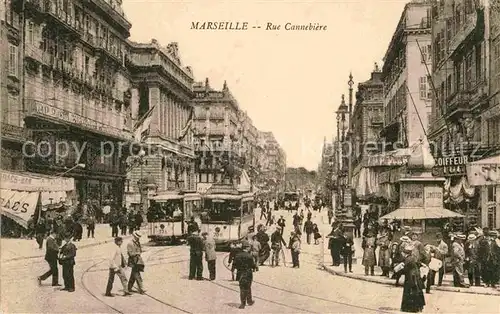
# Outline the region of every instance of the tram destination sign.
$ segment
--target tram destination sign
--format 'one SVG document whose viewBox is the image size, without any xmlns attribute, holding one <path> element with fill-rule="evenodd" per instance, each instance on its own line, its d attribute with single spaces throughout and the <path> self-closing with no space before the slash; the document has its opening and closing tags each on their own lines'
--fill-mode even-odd
<svg viewBox="0 0 500 314">
<path fill-rule="evenodd" d="M 470 162 L 474 160 L 468 156 L 457 156 L 455 157 L 440 157 L 436 158 L 436 164 L 432 171 L 434 176 L 460 176 L 466 174 L 466 165 Z"/>
</svg>

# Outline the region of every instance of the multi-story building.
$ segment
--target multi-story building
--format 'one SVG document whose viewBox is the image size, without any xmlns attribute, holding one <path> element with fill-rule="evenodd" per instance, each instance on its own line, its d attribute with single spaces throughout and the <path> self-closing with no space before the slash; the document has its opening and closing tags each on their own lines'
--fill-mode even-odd
<svg viewBox="0 0 500 314">
<path fill-rule="evenodd" d="M 189 127 L 193 108 L 191 102 L 194 96 L 192 88 L 194 80 L 191 69 L 182 65 L 179 55 L 177 42 L 171 43 L 164 47 L 154 40 L 147 44 L 129 42 L 129 52 L 126 59 L 126 65 L 130 72 L 132 84 L 131 91 L 132 109 L 131 113 L 134 120 L 141 121 L 149 116 L 149 132 L 146 136 L 144 142 L 149 150 L 142 160 L 142 166 L 138 163 L 134 164 L 133 159 L 129 161 L 129 170 L 125 190 L 129 198 L 127 203 L 136 204 L 140 203 L 140 180 L 144 180 L 143 184 L 154 185 L 157 194 L 167 191 L 176 191 L 195 190 L 194 158 L 193 137 Z"/>
<path fill-rule="evenodd" d="M 0 41 L 3 43 L 0 46 L 0 80 L 2 83 L 0 86 L 0 102 L 2 107 L 1 136 L 1 169 L 24 170 L 24 163 L 22 153 L 22 144 L 30 137 L 27 131 L 24 127 L 22 103 L 22 95 L 23 91 L 21 82 L 23 74 L 22 39 L 22 28 L 20 16 L 16 11 L 11 9 L 11 3 L 9 1 L 1 4 L 2 8 L 0 19 Z"/>
<path fill-rule="evenodd" d="M 496 228 L 500 225 L 500 207 L 497 196 L 500 191 L 498 186 L 490 185 L 477 189 L 480 193 L 462 193 L 465 189 L 457 188 L 457 184 L 469 188 L 466 172 L 466 165 L 476 159 L 482 159 L 500 154 L 500 100 L 499 96 L 500 88 L 500 35 L 500 1 L 496 0 L 489 1 L 448 0 L 433 2 L 432 14 L 433 69 L 432 80 L 435 87 L 435 95 L 432 108 L 432 120 L 429 137 L 436 148 L 434 152 L 437 162 L 434 174 L 446 177 L 451 190 L 460 192 L 459 194 L 449 193 L 447 203 L 464 212 L 471 222 Z M 465 204 L 461 199 L 468 199 Z"/>
<path fill-rule="evenodd" d="M 383 83 L 381 79 L 382 73 L 376 63 L 375 68 L 371 75 L 370 79 L 364 82 L 358 84 L 358 89 L 356 93 L 356 101 L 352 115 L 352 134 L 356 144 L 352 162 L 353 171 L 353 175 L 357 174 L 356 168 L 362 165 L 363 159 L 368 152 L 378 152 L 380 132 L 383 127 L 384 110 L 383 105 Z"/>
<path fill-rule="evenodd" d="M 428 79 L 431 69 L 431 26 L 427 11 L 430 7 L 430 1 L 420 0 L 413 0 L 405 6 L 384 58 L 384 63 L 382 71 L 382 79 L 384 83 L 384 127 L 381 134 L 387 143 L 398 143 L 398 147 L 408 147 L 424 138 L 428 124 L 428 118 L 430 114 L 432 93 Z"/>
<path fill-rule="evenodd" d="M 207 78 L 204 83 L 195 83 L 194 88 L 195 97 L 193 101 L 194 109 L 194 121 L 193 126 L 195 134 L 195 150 L 197 158 L 196 168 L 197 182 L 202 184 L 223 183 L 238 183 L 246 162 L 244 148 L 242 144 L 244 140 L 243 135 L 243 125 L 241 119 L 240 107 L 237 101 L 231 93 L 225 81 L 222 90 L 215 90 L 211 87 Z"/>
<path fill-rule="evenodd" d="M 258 147 L 259 141 L 259 131 L 254 125 L 252 120 L 245 110 L 245 112 L 242 111 L 240 114 L 240 120 L 242 124 L 242 145 L 243 151 L 245 155 L 245 163 L 244 168 L 252 182 L 256 182 L 257 179 L 260 173 L 259 156 L 260 151 Z"/>
<path fill-rule="evenodd" d="M 334 193 L 336 193 L 337 187 L 336 176 L 336 160 L 337 156 L 335 152 L 334 145 L 335 141 L 330 142 L 332 143 L 328 143 L 325 136 L 322 150 L 321 161 L 318 167 L 318 176 L 319 184 L 322 196 L 324 201 L 333 206 L 332 200 L 334 199 Z"/>
<path fill-rule="evenodd" d="M 286 154 L 272 132 L 260 132 L 260 137 L 263 142 L 264 150 L 265 154 L 261 157 L 261 171 L 259 177 L 264 189 L 276 193 L 281 192 L 285 189 L 286 159 Z"/>
<path fill-rule="evenodd" d="M 69 176 L 75 179 L 77 200 L 94 204 L 99 207 L 105 203 L 122 204 L 126 170 L 124 164 L 126 148 L 120 154 L 116 151 L 124 147 L 123 143 L 129 142 L 132 136 L 131 129 L 130 74 L 125 66 L 126 42 L 131 26 L 121 8 L 121 0 L 88 2 L 47 0 L 10 0 L 7 5 L 8 19 L 12 28 L 11 37 L 18 37 L 9 43 L 9 90 L 6 104 L 1 106 L 7 110 L 6 123 L 18 127 L 24 124 L 32 133 L 33 145 L 27 145 L 27 169 L 34 172 Z"/>
</svg>

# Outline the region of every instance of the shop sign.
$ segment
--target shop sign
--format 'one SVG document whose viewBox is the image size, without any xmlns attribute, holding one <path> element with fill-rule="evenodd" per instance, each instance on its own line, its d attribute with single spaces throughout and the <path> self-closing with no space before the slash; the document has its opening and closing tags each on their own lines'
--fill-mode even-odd
<svg viewBox="0 0 500 314">
<path fill-rule="evenodd" d="M 1 131 L 2 137 L 9 137 L 14 138 L 20 140 L 26 140 L 28 133 L 26 129 L 22 127 L 9 124 L 5 123 L 2 123 L 1 127 Z"/>
<path fill-rule="evenodd" d="M 75 189 L 74 178 L 56 177 L 40 177 L 32 176 L 25 174 L 20 174 L 4 171 L 0 171 L 1 181 L 1 187 L 4 189 L 8 189 L 22 191 L 70 191 Z"/>
<path fill-rule="evenodd" d="M 433 185 L 427 185 L 429 186 L 425 186 L 425 207 L 442 207 L 443 205 L 443 189 L 441 186 Z"/>
<path fill-rule="evenodd" d="M 66 110 L 55 107 L 51 105 L 39 102 L 34 102 L 31 108 L 31 113 L 33 114 L 51 118 L 78 126 L 78 127 L 87 129 L 94 132 L 99 132 L 111 135 L 117 137 L 121 138 L 123 133 L 122 130 L 106 125 L 101 122 L 76 114 Z"/>
<path fill-rule="evenodd" d="M 401 183 L 401 207 L 424 207 L 424 185 L 417 183 Z"/>
<path fill-rule="evenodd" d="M 469 164 L 467 167 L 467 177 L 469 182 L 471 186 L 500 185 L 500 163 L 494 163 L 490 164 Z"/>
<path fill-rule="evenodd" d="M 408 161 L 410 156 L 406 155 L 402 156 L 394 156 L 390 155 L 386 156 L 377 155 L 373 156 L 367 156 L 366 163 L 366 167 L 387 166 L 399 166 L 406 165 Z"/>
<path fill-rule="evenodd" d="M 0 204 L 2 211 L 7 214 L 12 218 L 17 218 L 16 221 L 22 225 L 26 227 L 27 226 L 27 222 L 34 213 L 38 202 L 39 192 L 25 192 L 2 189 L 0 192 Z"/>
<path fill-rule="evenodd" d="M 201 194 L 205 194 L 207 191 L 212 185 L 211 183 L 197 183 L 197 193 Z"/>
<path fill-rule="evenodd" d="M 457 176 L 466 174 L 466 165 L 472 160 L 467 156 L 460 156 L 456 157 L 442 157 L 436 158 L 436 165 L 433 170 L 433 174 L 436 176 Z"/>
</svg>

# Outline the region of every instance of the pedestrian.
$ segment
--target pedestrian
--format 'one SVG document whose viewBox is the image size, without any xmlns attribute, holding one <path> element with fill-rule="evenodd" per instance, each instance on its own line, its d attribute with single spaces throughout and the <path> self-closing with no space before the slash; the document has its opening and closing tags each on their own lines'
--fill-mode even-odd
<svg viewBox="0 0 500 314">
<path fill-rule="evenodd" d="M 189 281 L 194 279 L 199 280 L 203 280 L 203 266 L 202 261 L 204 245 L 203 240 L 199 235 L 199 231 L 193 231 L 188 238 L 188 244 L 190 247 L 190 256 L 189 277 Z"/>
<path fill-rule="evenodd" d="M 95 228 L 96 220 L 94 215 L 90 215 L 88 219 L 87 220 L 87 238 L 91 238 L 90 237 L 94 238 Z"/>
<path fill-rule="evenodd" d="M 292 238 L 292 243 L 290 244 L 293 268 L 299 268 L 300 266 L 299 259 L 301 248 L 301 243 L 300 238 L 296 235 L 295 234 Z"/>
<path fill-rule="evenodd" d="M 267 219 L 266 211 L 267 213 L 267 211 L 265 207 L 261 206 L 261 212 L 259 220 L 266 219 Z"/>
<path fill-rule="evenodd" d="M 120 221 L 119 226 L 121 233 L 122 236 L 125 236 L 127 232 L 128 219 L 127 218 L 126 209 L 124 209 L 122 213 L 120 215 Z"/>
<path fill-rule="evenodd" d="M 49 235 L 46 240 L 46 250 L 45 259 L 49 265 L 50 269 L 42 275 L 38 277 L 38 282 L 41 286 L 42 281 L 47 279 L 48 277 L 52 276 L 52 286 L 60 286 L 58 279 L 58 259 L 59 247 L 57 243 L 56 237 L 56 233 L 54 229 L 52 229 Z"/>
<path fill-rule="evenodd" d="M 482 278 L 485 283 L 487 287 L 491 287 L 495 288 L 499 281 L 500 273 L 500 248 L 497 242 L 498 232 L 494 230 L 490 231 L 486 227 L 483 230 L 483 238 L 480 242 L 479 247 L 479 252 L 478 252 L 481 263 Z"/>
<path fill-rule="evenodd" d="M 480 267 L 478 257 L 478 245 L 477 236 L 471 232 L 468 237 L 464 247 L 466 259 L 466 267 L 470 286 L 481 286 L 481 278 Z"/>
<path fill-rule="evenodd" d="M 369 230 L 366 235 L 363 239 L 362 243 L 362 247 L 364 251 L 363 254 L 362 264 L 364 265 L 365 269 L 365 275 L 369 275 L 374 276 L 374 267 L 376 264 L 376 255 L 375 257 L 376 241 L 373 231 Z"/>
<path fill-rule="evenodd" d="M 73 240 L 75 241 L 79 241 L 82 239 L 83 233 L 83 229 L 82 225 L 79 220 L 75 220 L 74 223 L 73 229 L 74 235 Z"/>
<path fill-rule="evenodd" d="M 275 231 L 271 236 L 271 248 L 273 252 L 272 256 L 271 265 L 272 267 L 277 266 L 279 266 L 280 254 L 282 250 L 282 245 L 287 246 L 287 245 L 282 236 L 282 232 L 281 227 L 277 226 Z"/>
<path fill-rule="evenodd" d="M 313 234 L 314 230 L 314 226 L 313 222 L 312 222 L 310 217 L 308 217 L 306 222 L 304 224 L 304 231 L 306 234 L 306 238 L 307 244 L 310 244 L 311 240 L 311 235 Z"/>
<path fill-rule="evenodd" d="M 391 242 L 390 235 L 386 229 L 383 229 L 382 233 L 379 236 L 377 240 L 377 245 L 379 248 L 379 256 L 378 265 L 382 270 L 382 275 L 380 276 L 389 277 L 389 272 L 391 267 L 390 260 L 390 251 L 389 247 Z"/>
<path fill-rule="evenodd" d="M 322 237 L 319 231 L 319 229 L 316 223 L 315 225 L 314 223 L 313 228 L 314 239 L 315 243 L 313 244 L 318 245 L 319 243 L 319 239 Z"/>
<path fill-rule="evenodd" d="M 358 215 L 357 215 L 354 220 L 355 229 L 354 230 L 354 234 L 356 238 L 360 238 L 361 236 L 361 223 L 362 225 L 361 217 Z"/>
<path fill-rule="evenodd" d="M 109 266 L 109 272 L 108 279 L 105 296 L 110 297 L 115 296 L 111 293 L 113 286 L 115 275 L 118 276 L 123 286 L 124 296 L 132 294 L 129 292 L 127 280 L 124 270 L 126 266 L 125 258 L 122 251 L 121 246 L 123 244 L 123 240 L 121 237 L 117 237 L 113 240 L 116 246 L 111 255 Z"/>
<path fill-rule="evenodd" d="M 214 238 L 209 236 L 208 232 L 203 232 L 202 235 L 204 243 L 203 244 L 204 246 L 205 258 L 207 262 L 207 267 L 209 271 L 209 280 L 211 280 L 212 281 L 216 279 L 216 249 L 215 251 L 216 246 Z"/>
<path fill-rule="evenodd" d="M 74 292 L 75 290 L 74 267 L 77 248 L 72 242 L 71 240 L 73 236 L 72 233 L 67 232 L 64 237 L 64 241 L 59 254 L 59 262 L 62 266 L 62 274 L 64 282 L 64 286 L 63 290 L 70 292 Z"/>
<path fill-rule="evenodd" d="M 265 261 L 269 258 L 271 250 L 271 249 L 269 245 L 269 240 L 270 240 L 269 236 L 266 232 L 266 227 L 261 225 L 258 226 L 258 231 L 256 235 L 256 238 L 259 243 L 261 248 L 259 254 L 259 266 L 263 265 Z"/>
<path fill-rule="evenodd" d="M 352 235 L 349 232 L 348 234 L 344 233 L 343 235 L 342 233 L 342 244 L 340 253 L 343 256 L 344 268 L 345 273 L 349 272 L 352 273 L 352 259 L 354 252 L 354 243 Z"/>
<path fill-rule="evenodd" d="M 423 284 L 419 268 L 419 263 L 417 257 L 412 254 L 414 247 L 410 244 L 405 244 L 403 251 L 404 265 L 403 272 L 405 277 L 401 307 L 401 312 L 409 312 L 413 313 L 422 312 L 425 305 L 425 300 L 423 292 L 424 285 Z"/>
<path fill-rule="evenodd" d="M 27 236 L 29 239 L 33 239 L 33 237 L 35 230 L 35 214 L 31 215 L 27 222 Z"/>
<path fill-rule="evenodd" d="M 47 231 L 45 221 L 42 217 L 40 217 L 35 227 L 35 238 L 40 250 L 43 248 L 43 241 L 45 237 Z"/>
<path fill-rule="evenodd" d="M 197 222 L 195 220 L 194 216 L 191 216 L 190 219 L 190 221 L 188 221 L 188 226 L 187 230 L 188 234 L 198 233 L 200 230 L 200 229 Z"/>
<path fill-rule="evenodd" d="M 328 224 L 331 225 L 332 223 L 333 213 L 333 209 L 331 208 L 329 208 L 327 213 L 328 217 Z"/>
<path fill-rule="evenodd" d="M 283 214 L 282 216 L 281 214 L 280 219 L 278 219 L 277 224 L 281 229 L 280 228 L 281 236 L 283 236 L 283 232 L 286 224 Z"/>
<path fill-rule="evenodd" d="M 332 232 L 330 233 L 329 238 L 329 247 L 332 259 L 332 266 L 340 266 L 341 258 L 340 252 L 342 245 L 342 232 L 340 226 L 340 224 L 335 224 L 335 226 Z"/>
<path fill-rule="evenodd" d="M 445 271 L 445 259 L 448 254 L 448 245 L 443 241 L 441 233 L 436 233 L 437 246 L 431 245 L 430 250 L 431 257 L 441 261 L 441 267 L 438 271 L 438 286 L 441 286 L 443 279 Z M 435 284 L 435 279 L 436 271 L 430 268 L 427 280 L 426 289 L 426 293 L 430 293 L 430 287 Z"/>
<path fill-rule="evenodd" d="M 247 241 L 243 241 L 242 246 L 242 251 L 237 254 L 234 260 L 234 264 L 237 271 L 237 277 L 239 282 L 240 292 L 240 301 L 241 303 L 239 307 L 240 309 L 244 309 L 246 305 L 252 306 L 254 302 L 252 295 L 252 289 L 251 289 L 253 278 L 253 270 L 255 269 L 255 265 L 254 260 L 250 252 L 250 245 Z"/>
<path fill-rule="evenodd" d="M 128 220 L 127 218 L 128 223 L 129 235 L 132 235 L 135 230 L 136 225 L 135 218 L 135 217 L 132 211 L 130 211 L 128 215 Z"/>
<path fill-rule="evenodd" d="M 143 222 L 143 218 L 141 212 L 139 211 L 138 210 L 135 214 L 134 218 L 135 226 L 135 230 L 138 231 L 140 230 Z"/>
<path fill-rule="evenodd" d="M 250 245 L 251 243 L 251 252 L 254 259 L 255 265 L 255 271 L 258 271 L 259 269 L 260 262 L 259 260 L 261 249 L 261 245 L 257 238 L 257 235 L 254 235 L 251 240 Z"/>
<path fill-rule="evenodd" d="M 119 230 L 120 218 L 119 214 L 117 211 L 113 211 L 111 215 L 110 225 L 112 230 L 112 237 L 118 237 Z"/>
<path fill-rule="evenodd" d="M 234 282 L 235 278 L 236 265 L 234 262 L 236 256 L 241 250 L 241 244 L 239 243 L 230 243 L 230 251 L 228 261 L 228 265 L 231 266 L 231 271 L 232 279 Z"/>
<path fill-rule="evenodd" d="M 130 277 L 128 281 L 128 291 L 131 292 L 134 285 L 137 281 L 138 289 L 139 294 L 145 294 L 141 272 L 144 272 L 145 264 L 141 256 L 142 252 L 142 249 L 140 241 L 141 235 L 138 231 L 134 231 L 132 241 L 128 243 L 127 247 L 128 261 L 127 265 L 132 268 L 131 269 Z"/>
<path fill-rule="evenodd" d="M 452 263 L 454 268 L 453 273 L 453 282 L 455 287 L 461 287 L 468 288 L 469 286 L 464 281 L 464 272 L 465 252 L 463 243 L 467 237 L 462 234 L 458 234 L 454 236 L 454 241 L 452 245 L 453 253 L 452 259 Z"/>
<path fill-rule="evenodd" d="M 266 226 L 270 226 L 274 225 L 275 221 L 275 217 L 273 214 L 272 216 L 270 212 L 269 215 L 267 217 Z"/>
</svg>

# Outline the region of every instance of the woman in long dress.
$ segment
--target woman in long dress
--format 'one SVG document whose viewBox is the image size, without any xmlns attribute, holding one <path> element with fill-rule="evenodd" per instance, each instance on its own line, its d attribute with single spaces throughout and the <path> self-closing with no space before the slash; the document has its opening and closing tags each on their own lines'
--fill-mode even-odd
<svg viewBox="0 0 500 314">
<path fill-rule="evenodd" d="M 414 247 L 411 245 L 406 245 L 403 250 L 404 260 L 404 268 L 403 270 L 405 277 L 403 293 L 401 307 L 401 311 L 404 312 L 417 313 L 422 311 L 426 303 L 425 302 L 423 290 L 425 288 L 420 272 L 418 258 L 412 254 Z"/>
</svg>

